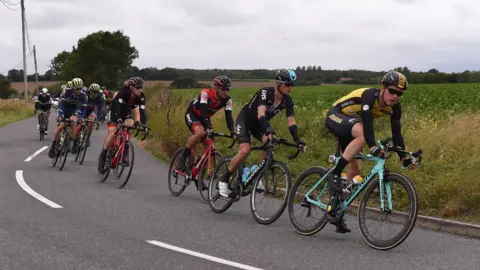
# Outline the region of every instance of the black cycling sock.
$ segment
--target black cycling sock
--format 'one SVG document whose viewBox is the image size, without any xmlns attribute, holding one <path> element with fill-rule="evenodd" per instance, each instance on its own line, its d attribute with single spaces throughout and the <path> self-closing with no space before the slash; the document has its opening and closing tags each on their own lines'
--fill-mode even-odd
<svg viewBox="0 0 480 270">
<path fill-rule="evenodd" d="M 232 173 L 232 172 L 229 171 L 227 167 L 227 170 L 222 180 L 220 181 L 223 182 L 228 183 L 228 181 Z"/>
<path fill-rule="evenodd" d="M 342 157 L 341 157 L 338 162 L 338 163 L 332 172 L 332 173 L 336 175 L 340 175 L 346 166 L 348 165 L 349 161 L 346 160 Z"/>
</svg>

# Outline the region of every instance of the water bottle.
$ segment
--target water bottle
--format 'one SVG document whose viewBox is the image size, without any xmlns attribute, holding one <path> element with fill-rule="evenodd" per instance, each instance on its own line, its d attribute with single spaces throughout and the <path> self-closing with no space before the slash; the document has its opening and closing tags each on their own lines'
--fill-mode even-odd
<svg viewBox="0 0 480 270">
<path fill-rule="evenodd" d="M 254 173 L 257 169 L 259 166 L 257 165 L 253 165 L 250 170 L 250 173 Z"/>
<path fill-rule="evenodd" d="M 244 167 L 243 169 L 242 178 L 242 183 L 245 183 L 248 178 L 248 177 L 250 173 L 250 169 L 248 167 Z"/>
</svg>

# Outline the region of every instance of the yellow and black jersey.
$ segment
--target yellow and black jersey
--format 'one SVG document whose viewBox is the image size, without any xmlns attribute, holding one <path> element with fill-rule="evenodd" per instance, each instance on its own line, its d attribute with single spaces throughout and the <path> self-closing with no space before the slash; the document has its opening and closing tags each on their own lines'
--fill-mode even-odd
<svg viewBox="0 0 480 270">
<path fill-rule="evenodd" d="M 335 112 L 337 112 L 352 118 L 361 118 L 363 123 L 363 130 L 365 139 L 369 147 L 375 146 L 375 139 L 373 127 L 373 119 L 376 118 L 390 116 L 391 122 L 391 128 L 394 144 L 404 149 L 404 142 L 401 133 L 401 125 L 400 121 L 402 113 L 402 109 L 400 103 L 397 103 L 392 106 L 387 106 L 380 108 L 379 103 L 380 89 L 372 88 L 361 88 L 353 91 L 347 95 L 337 100 L 333 105 L 332 111 L 335 117 Z M 340 120 L 339 125 L 349 125 L 349 129 L 348 134 L 351 135 L 351 129 L 356 122 L 355 119 L 348 119 L 347 121 Z M 337 115 L 338 120 L 342 118 L 342 115 Z"/>
<path fill-rule="evenodd" d="M 373 118 L 392 116 L 398 117 L 400 120 L 401 111 L 401 107 L 400 102 L 392 106 L 388 106 L 380 108 L 379 103 L 378 97 L 380 93 L 380 89 L 370 88 L 361 88 L 353 91 L 352 92 L 336 101 L 333 105 L 334 106 L 340 109 L 341 112 L 349 116 L 354 117 L 361 116 L 363 111 L 371 111 Z"/>
</svg>

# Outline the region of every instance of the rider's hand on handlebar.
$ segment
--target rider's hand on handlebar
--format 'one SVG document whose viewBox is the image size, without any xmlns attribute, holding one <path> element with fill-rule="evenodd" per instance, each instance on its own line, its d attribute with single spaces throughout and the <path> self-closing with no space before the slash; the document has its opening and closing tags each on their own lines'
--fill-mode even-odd
<svg viewBox="0 0 480 270">
<path fill-rule="evenodd" d="M 121 119 L 117 119 L 116 123 L 117 121 L 117 124 L 123 124 L 123 120 Z"/>
<path fill-rule="evenodd" d="M 415 168 L 417 164 L 413 162 L 413 160 L 412 159 L 408 157 L 403 157 L 401 161 L 404 168 L 408 168 L 410 170 L 416 169 Z"/>
<path fill-rule="evenodd" d="M 134 124 L 134 126 L 138 128 L 142 126 L 141 122 L 139 121 L 135 121 Z"/>
<path fill-rule="evenodd" d="M 296 143 L 297 145 L 297 149 L 298 147 L 299 151 L 303 152 L 305 149 L 306 143 L 304 141 L 300 140 L 299 139 Z"/>
<path fill-rule="evenodd" d="M 382 156 L 382 158 L 385 154 L 384 149 L 383 151 L 380 147 L 376 146 L 374 146 L 370 148 L 370 154 L 373 156 L 378 157 Z"/>
</svg>

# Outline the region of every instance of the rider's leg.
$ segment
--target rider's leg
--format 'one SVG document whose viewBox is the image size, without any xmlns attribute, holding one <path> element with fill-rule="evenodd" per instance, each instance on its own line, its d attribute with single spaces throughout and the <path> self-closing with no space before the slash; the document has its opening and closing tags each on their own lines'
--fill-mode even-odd
<svg viewBox="0 0 480 270">
<path fill-rule="evenodd" d="M 49 110 L 45 112 L 45 134 L 48 134 L 48 130 L 49 122 L 50 111 Z"/>
<path fill-rule="evenodd" d="M 93 131 L 94 124 L 95 118 L 96 120 L 95 114 L 91 113 L 88 117 L 88 119 L 93 122 L 89 122 L 88 125 L 86 141 L 86 146 L 89 147 L 90 145 L 90 137 Z"/>
<path fill-rule="evenodd" d="M 179 161 L 178 168 L 181 171 L 185 171 L 185 164 L 186 158 L 190 155 L 191 151 L 191 149 L 194 149 L 195 145 L 199 143 L 205 136 L 206 135 L 206 131 L 200 123 L 198 123 L 193 125 L 192 130 L 193 135 L 188 138 L 185 149 L 181 156 Z"/>
<path fill-rule="evenodd" d="M 72 150 L 72 154 L 76 154 L 78 142 L 80 134 L 80 130 L 81 124 L 76 124 L 78 123 L 74 122 L 71 124 L 72 126 L 71 132 L 73 141 L 71 152 Z M 76 116 L 72 116 L 71 115 L 70 120 L 75 121 L 79 120 L 78 119 Z"/>
<path fill-rule="evenodd" d="M 104 171 L 106 153 L 110 148 L 115 138 L 115 132 L 117 131 L 116 120 L 114 118 L 115 122 L 111 122 L 108 124 L 108 128 L 107 132 L 108 132 L 105 138 L 103 148 L 99 156 L 98 171 L 101 173 L 105 172 Z"/>
<path fill-rule="evenodd" d="M 59 121 L 62 120 L 58 117 L 56 122 L 60 124 L 55 128 L 52 138 L 52 144 L 49 150 L 48 155 L 51 159 L 52 158 L 55 156 L 55 147 L 56 139 L 60 133 L 63 129 L 64 125 L 64 123 Z"/>
</svg>

